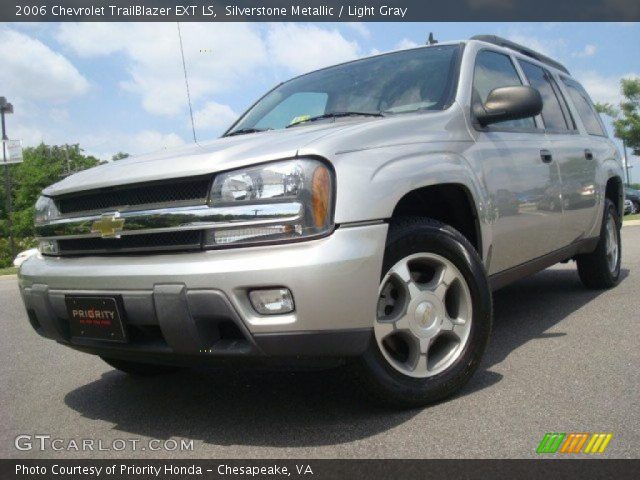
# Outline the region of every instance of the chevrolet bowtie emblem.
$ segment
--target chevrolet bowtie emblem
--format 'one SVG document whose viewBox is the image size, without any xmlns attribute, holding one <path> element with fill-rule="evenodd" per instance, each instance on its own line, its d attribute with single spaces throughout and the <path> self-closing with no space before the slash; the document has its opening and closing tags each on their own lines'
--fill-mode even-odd
<svg viewBox="0 0 640 480">
<path fill-rule="evenodd" d="M 103 214 L 99 220 L 94 221 L 91 228 L 91 233 L 99 233 L 102 238 L 118 238 L 120 237 L 119 233 L 122 232 L 125 222 L 125 218 L 120 218 L 120 214 L 118 212 L 111 214 Z"/>
</svg>

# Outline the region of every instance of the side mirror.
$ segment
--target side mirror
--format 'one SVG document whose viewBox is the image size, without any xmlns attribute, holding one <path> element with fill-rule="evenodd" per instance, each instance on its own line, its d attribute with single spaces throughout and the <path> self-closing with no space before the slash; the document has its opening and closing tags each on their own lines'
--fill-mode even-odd
<svg viewBox="0 0 640 480">
<path fill-rule="evenodd" d="M 485 103 L 478 103 L 474 105 L 473 110 L 477 122 L 482 126 L 486 126 L 495 123 L 511 120 L 516 120 L 535 116 L 541 113 L 543 106 L 542 97 L 538 90 L 529 86 L 511 86 L 496 88 L 490 92 Z"/>
</svg>

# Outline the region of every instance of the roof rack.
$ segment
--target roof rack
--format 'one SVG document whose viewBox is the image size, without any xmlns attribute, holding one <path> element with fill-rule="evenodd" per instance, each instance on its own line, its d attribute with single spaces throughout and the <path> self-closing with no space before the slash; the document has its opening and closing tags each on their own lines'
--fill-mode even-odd
<svg viewBox="0 0 640 480">
<path fill-rule="evenodd" d="M 495 35 L 478 35 L 471 37 L 471 40 L 478 40 L 514 50 L 518 52 L 564 72 L 565 73 L 570 74 L 566 67 L 560 63 L 527 47 Z"/>
</svg>

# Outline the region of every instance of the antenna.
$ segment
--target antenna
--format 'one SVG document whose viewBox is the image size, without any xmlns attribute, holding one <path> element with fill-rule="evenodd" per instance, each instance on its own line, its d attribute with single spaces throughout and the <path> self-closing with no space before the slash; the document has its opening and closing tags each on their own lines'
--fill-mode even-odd
<svg viewBox="0 0 640 480">
<path fill-rule="evenodd" d="M 178 31 L 182 63 L 185 82 L 188 103 L 191 122 L 193 138 L 195 144 L 199 145 L 196 137 L 196 133 L 193 114 L 192 104 L 191 102 L 189 85 L 185 59 L 181 31 L 179 22 L 176 22 Z"/>
<path fill-rule="evenodd" d="M 438 41 L 434 39 L 434 36 L 432 32 L 430 32 L 426 44 L 429 45 L 434 45 L 438 43 Z"/>
</svg>

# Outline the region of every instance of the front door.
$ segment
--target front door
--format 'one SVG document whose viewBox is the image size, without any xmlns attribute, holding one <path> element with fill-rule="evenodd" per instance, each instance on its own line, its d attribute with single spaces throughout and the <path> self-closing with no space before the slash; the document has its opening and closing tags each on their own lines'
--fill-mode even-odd
<svg viewBox="0 0 640 480">
<path fill-rule="evenodd" d="M 562 217 L 561 188 L 558 166 L 551 152 L 551 143 L 534 118 L 519 120 L 499 123 L 483 128 L 475 127 L 475 142 L 472 155 L 482 170 L 485 186 L 490 198 L 488 209 L 493 222 L 491 252 L 488 264 L 489 275 L 523 264 L 559 248 L 558 234 Z M 514 59 L 507 55 L 489 50 L 482 50 L 477 55 L 473 79 L 472 102 L 485 101 L 490 91 L 499 87 L 523 84 L 514 64 Z"/>
</svg>

